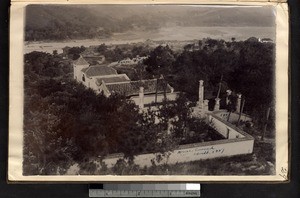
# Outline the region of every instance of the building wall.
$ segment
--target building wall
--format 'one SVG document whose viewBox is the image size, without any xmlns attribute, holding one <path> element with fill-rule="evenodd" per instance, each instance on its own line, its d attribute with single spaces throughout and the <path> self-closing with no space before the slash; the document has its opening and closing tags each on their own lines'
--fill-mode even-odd
<svg viewBox="0 0 300 198">
<path fill-rule="evenodd" d="M 93 86 L 94 82 L 95 83 L 93 79 L 94 78 L 90 78 L 86 76 L 82 71 L 80 77 L 82 83 L 88 88 L 94 87 Z M 85 81 L 82 81 L 82 77 L 84 74 L 85 78 Z"/>
<path fill-rule="evenodd" d="M 155 102 L 155 94 L 150 94 L 152 95 L 144 95 L 144 105 L 150 104 L 154 102 Z M 167 93 L 166 96 L 168 100 L 172 101 L 176 100 L 177 97 L 179 93 L 178 92 L 174 92 L 172 93 Z M 132 96 L 130 99 L 134 101 L 136 105 L 140 105 L 139 104 L 140 101 L 139 96 Z M 164 98 L 164 94 L 157 94 L 157 101 L 158 103 L 162 102 Z"/>
<path fill-rule="evenodd" d="M 75 67 L 74 68 L 74 79 L 86 86 L 88 88 L 90 88 L 96 91 L 98 90 L 98 87 L 95 82 L 95 78 L 93 77 L 87 77 L 81 70 L 86 67 L 82 66 L 77 66 Z M 83 79 L 83 75 L 84 77 L 84 82 Z"/>
<path fill-rule="evenodd" d="M 78 81 L 79 82 L 81 82 L 81 79 L 79 77 L 79 69 L 83 69 L 79 66 L 73 65 L 73 69 L 74 79 Z"/>
<path fill-rule="evenodd" d="M 111 94 L 107 87 L 106 87 L 104 83 L 100 85 L 99 89 L 99 93 L 102 92 L 103 92 L 104 96 L 109 97 Z"/>
<path fill-rule="evenodd" d="M 78 82 L 82 82 L 82 76 L 83 72 L 81 70 L 87 67 L 88 67 L 88 65 L 84 66 L 80 65 L 75 65 L 74 63 L 73 67 L 74 75 L 74 79 L 78 81 Z"/>
<path fill-rule="evenodd" d="M 164 157 L 162 161 L 157 161 L 157 154 L 149 153 L 151 154 L 143 154 L 135 156 L 134 163 L 142 167 L 146 166 L 148 167 L 152 165 L 151 159 L 153 161 L 158 165 L 167 163 L 168 164 L 173 164 L 201 160 L 214 158 L 221 157 L 225 157 L 244 154 L 252 154 L 253 150 L 254 139 L 248 138 L 243 138 L 239 139 L 223 140 L 201 143 L 194 144 L 188 145 L 183 145 L 171 152 L 168 158 Z M 103 160 L 108 167 L 113 167 L 116 163 L 118 159 L 123 158 L 122 154 L 115 155 L 109 156 Z"/>
<path fill-rule="evenodd" d="M 215 111 L 214 114 L 219 117 L 222 118 L 222 119 L 227 121 L 227 120 L 229 113 L 227 110 L 222 110 L 218 111 Z M 232 123 L 237 122 L 239 117 L 239 114 L 234 112 L 233 111 L 230 115 L 230 117 L 228 121 Z M 242 114 L 241 117 L 240 121 L 252 121 L 252 120 L 248 115 L 244 114 Z"/>
<path fill-rule="evenodd" d="M 95 76 L 97 77 L 93 77 L 86 79 L 86 82 L 82 83 L 87 87 L 88 87 L 92 89 L 98 94 L 102 92 L 103 92 L 103 94 L 107 97 L 111 96 L 110 95 L 110 92 L 109 91 L 103 82 L 99 87 L 96 83 L 97 79 L 96 78 L 100 76 Z"/>
<path fill-rule="evenodd" d="M 214 115 L 210 114 L 208 118 L 209 124 L 212 127 L 219 133 L 224 137 L 228 139 L 231 139 L 245 137 L 235 126 L 218 117 Z"/>
<path fill-rule="evenodd" d="M 97 93 L 99 93 L 99 88 L 97 84 L 96 83 L 96 78 L 92 77 L 94 78 L 90 79 L 90 88 L 92 89 Z"/>
</svg>

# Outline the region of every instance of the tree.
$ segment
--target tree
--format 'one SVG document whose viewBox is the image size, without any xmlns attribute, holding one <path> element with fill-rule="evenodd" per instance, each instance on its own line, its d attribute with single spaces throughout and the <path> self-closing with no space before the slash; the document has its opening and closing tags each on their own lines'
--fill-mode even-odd
<svg viewBox="0 0 300 198">
<path fill-rule="evenodd" d="M 272 102 L 274 99 L 274 76 L 275 72 L 274 61 L 274 45 L 267 43 L 261 43 L 253 39 L 251 39 L 255 41 L 249 42 L 248 40 L 243 43 L 245 44 L 241 46 L 240 53 L 240 57 L 238 60 L 238 67 L 232 72 L 230 77 L 228 80 L 229 86 L 233 88 L 238 92 L 242 93 L 247 99 L 247 104 L 245 107 L 245 111 L 250 112 L 257 108 L 262 108 L 266 109 Z"/>
<path fill-rule="evenodd" d="M 71 164 L 73 163 L 72 158 L 72 154 L 77 152 L 77 148 L 74 143 L 74 138 L 63 138 L 61 135 L 59 130 L 57 130 L 57 126 L 59 123 L 59 118 L 56 114 L 57 108 L 55 105 L 50 105 L 47 110 L 43 112 L 38 111 L 27 113 L 24 122 L 24 159 L 23 166 L 25 174 L 56 174 L 60 170 L 60 174 L 64 173 Z"/>
<path fill-rule="evenodd" d="M 142 46 L 134 46 L 131 51 L 133 57 L 135 57 L 140 56 L 140 57 L 144 56 L 148 56 L 150 52 L 149 47 L 150 46 L 144 46 L 140 45 Z"/>
<path fill-rule="evenodd" d="M 107 51 L 108 47 L 104 44 L 106 43 L 103 43 L 97 47 L 97 52 L 99 52 L 99 53 L 103 54 Z"/>
<path fill-rule="evenodd" d="M 81 53 L 85 51 L 87 49 L 83 46 L 79 47 L 73 47 L 68 50 L 68 56 L 72 58 L 74 60 L 78 59 L 79 58 Z"/>
<path fill-rule="evenodd" d="M 113 49 L 114 54 L 112 58 L 113 61 L 119 61 L 123 59 L 124 58 L 123 53 L 123 52 L 117 45 L 114 50 Z"/>
<path fill-rule="evenodd" d="M 184 94 L 181 94 L 177 99 L 175 105 L 175 113 L 177 118 L 173 123 L 175 127 L 174 128 L 175 136 L 179 138 L 182 138 L 186 136 L 187 130 L 188 122 L 191 117 L 192 110 L 191 109 L 191 103 L 188 102 L 188 100 Z"/>
<path fill-rule="evenodd" d="M 161 46 L 156 47 L 150 54 L 148 58 L 144 61 L 144 64 L 148 66 L 147 67 L 146 70 L 151 73 L 153 74 L 157 74 L 161 73 L 166 74 L 167 72 L 165 71 L 169 71 L 172 65 L 175 60 L 175 55 L 168 45 L 166 46 L 165 47 L 160 45 Z"/>
</svg>

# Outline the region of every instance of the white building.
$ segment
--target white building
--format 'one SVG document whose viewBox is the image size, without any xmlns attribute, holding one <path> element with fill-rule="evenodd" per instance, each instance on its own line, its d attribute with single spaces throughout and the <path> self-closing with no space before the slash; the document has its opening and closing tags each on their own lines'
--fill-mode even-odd
<svg viewBox="0 0 300 198">
<path fill-rule="evenodd" d="M 88 62 L 82 57 L 73 62 L 74 78 L 75 80 L 89 88 L 93 89 L 96 93 L 103 93 L 107 97 L 115 93 L 123 95 L 135 102 L 135 104 L 142 108 L 153 103 L 158 103 L 162 102 L 164 98 L 172 101 L 176 99 L 178 94 L 174 90 L 164 79 L 154 79 L 135 81 L 131 81 L 126 74 L 118 74 L 114 68 L 103 65 L 96 65 L 90 66 Z"/>
</svg>

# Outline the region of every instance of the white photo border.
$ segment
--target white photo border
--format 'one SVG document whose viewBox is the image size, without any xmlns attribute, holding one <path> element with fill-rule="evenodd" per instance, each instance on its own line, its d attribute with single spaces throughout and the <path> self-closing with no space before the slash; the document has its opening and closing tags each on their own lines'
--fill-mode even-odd
<svg viewBox="0 0 300 198">
<path fill-rule="evenodd" d="M 123 176 L 105 175 L 95 175 L 91 176 L 83 175 L 76 175 L 72 176 L 68 175 L 46 176 L 23 176 L 23 170 L 22 166 L 23 156 L 23 106 L 24 96 L 23 92 L 24 88 L 23 79 L 24 79 L 23 68 L 23 58 L 25 11 L 26 6 L 30 4 L 57 4 L 68 5 L 75 2 L 65 1 L 39 2 L 28 1 L 24 2 L 17 1 L 12 1 L 10 13 L 10 41 L 9 100 L 9 142 L 8 165 L 8 182 L 88 182 L 86 183 L 96 182 L 180 182 L 184 181 L 189 182 L 262 182 L 287 182 L 289 177 L 289 120 L 289 79 L 289 64 L 288 60 L 289 40 L 289 24 L 288 7 L 286 3 L 263 2 L 232 2 L 224 1 L 216 2 L 194 1 L 190 0 L 182 1 L 172 1 L 168 0 L 162 1 L 127 1 L 109 1 L 99 3 L 101 4 L 188 4 L 200 5 L 204 4 L 209 6 L 226 5 L 238 6 L 242 5 L 247 6 L 256 6 L 271 5 L 276 8 L 276 81 L 276 174 L 263 176 L 256 175 L 250 176 L 197 176 L 189 175 L 185 176 L 177 175 L 168 176 L 162 175 Z M 98 4 L 97 1 L 76 1 L 76 4 Z"/>
</svg>

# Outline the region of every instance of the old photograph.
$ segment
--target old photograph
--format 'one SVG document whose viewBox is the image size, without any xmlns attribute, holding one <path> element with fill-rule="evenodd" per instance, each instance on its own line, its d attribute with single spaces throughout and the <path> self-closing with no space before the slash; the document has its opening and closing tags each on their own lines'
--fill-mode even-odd
<svg viewBox="0 0 300 198">
<path fill-rule="evenodd" d="M 277 169 L 288 170 L 276 166 L 278 158 L 277 148 L 278 138 L 278 115 L 281 111 L 276 108 L 278 93 L 276 87 L 276 7 L 272 5 L 249 6 L 245 5 L 131 5 L 122 4 L 112 5 L 82 4 L 78 5 L 42 4 L 30 4 L 24 8 L 23 61 L 22 174 L 24 176 L 78 176 L 82 175 L 103 176 L 107 175 L 124 176 L 143 176 L 147 175 L 172 176 L 271 176 L 278 175 Z M 286 171 L 282 177 L 286 177 Z"/>
</svg>

